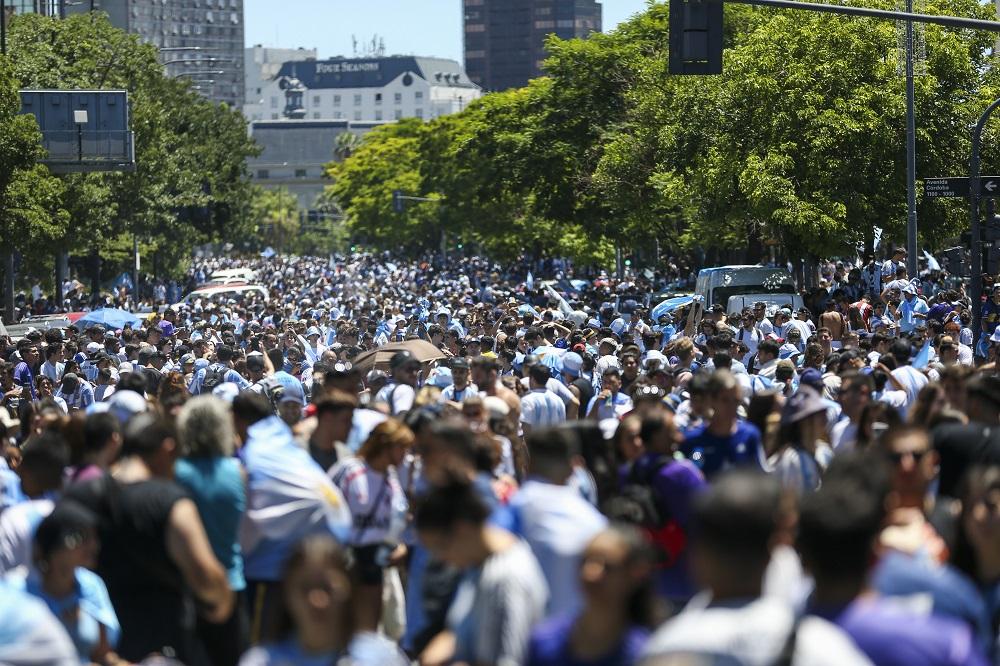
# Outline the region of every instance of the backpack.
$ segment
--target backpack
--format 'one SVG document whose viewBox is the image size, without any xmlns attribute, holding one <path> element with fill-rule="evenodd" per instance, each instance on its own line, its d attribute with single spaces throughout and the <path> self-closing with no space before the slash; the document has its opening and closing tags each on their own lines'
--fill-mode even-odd
<svg viewBox="0 0 1000 666">
<path fill-rule="evenodd" d="M 284 385 L 279 381 L 273 377 L 266 377 L 256 384 L 260 387 L 260 392 L 268 399 L 274 413 L 278 414 L 278 406 L 280 399 L 284 392 Z"/>
<path fill-rule="evenodd" d="M 674 566 L 687 546 L 687 536 L 685 531 L 671 515 L 660 499 L 652 483 L 662 468 L 673 462 L 672 456 L 660 455 L 649 467 L 643 475 L 634 463 L 630 466 L 627 478 L 619 494 L 608 502 L 605 507 L 605 513 L 610 520 L 631 524 L 642 530 L 648 540 L 654 547 L 657 553 L 657 568 L 668 568 Z"/>
<path fill-rule="evenodd" d="M 201 393 L 211 393 L 214 389 L 225 381 L 225 376 L 229 369 L 225 366 L 219 364 L 215 364 L 207 369 L 201 385 Z"/>
</svg>

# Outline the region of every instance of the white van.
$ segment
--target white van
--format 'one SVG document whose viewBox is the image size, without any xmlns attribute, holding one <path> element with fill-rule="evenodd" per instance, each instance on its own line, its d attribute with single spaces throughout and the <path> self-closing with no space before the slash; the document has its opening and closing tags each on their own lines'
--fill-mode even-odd
<svg viewBox="0 0 1000 666">
<path fill-rule="evenodd" d="M 252 284 L 256 279 L 256 273 L 249 269 L 227 269 L 213 272 L 210 277 L 208 283 L 210 285 L 223 285 L 237 283 Z"/>
<path fill-rule="evenodd" d="M 728 306 L 731 296 L 760 296 L 759 300 L 767 301 L 769 296 L 786 295 L 790 297 L 799 295 L 791 274 L 783 268 L 771 268 L 759 266 L 735 265 L 701 269 L 696 280 L 695 294 L 703 297 L 706 309 L 716 304 Z"/>
<path fill-rule="evenodd" d="M 266 303 L 269 299 L 269 294 L 265 287 L 257 285 L 238 284 L 236 285 L 221 285 L 204 287 L 191 292 L 178 303 L 173 305 L 172 309 L 179 309 L 182 305 L 193 306 L 199 299 L 204 303 L 215 302 L 226 302 L 230 300 L 261 299 Z"/>
</svg>

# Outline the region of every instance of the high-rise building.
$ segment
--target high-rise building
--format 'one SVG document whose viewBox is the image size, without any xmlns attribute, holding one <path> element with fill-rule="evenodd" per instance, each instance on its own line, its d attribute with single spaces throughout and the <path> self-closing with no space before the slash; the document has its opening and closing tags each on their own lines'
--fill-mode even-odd
<svg viewBox="0 0 1000 666">
<path fill-rule="evenodd" d="M 65 14 L 88 12 L 93 9 L 107 13 L 113 25 L 134 34 L 161 50 L 161 59 L 169 76 L 190 78 L 194 88 L 210 99 L 240 109 L 245 96 L 244 81 L 244 0 L 106 0 L 65 2 Z"/>
<path fill-rule="evenodd" d="M 524 86 L 531 79 L 542 74 L 541 66 L 545 56 L 544 44 L 546 36 L 553 34 L 565 39 L 585 37 L 593 32 L 600 32 L 602 27 L 602 6 L 598 0 L 462 0 L 464 12 L 464 33 L 465 67 L 470 79 L 485 90 L 494 91 Z"/>
</svg>

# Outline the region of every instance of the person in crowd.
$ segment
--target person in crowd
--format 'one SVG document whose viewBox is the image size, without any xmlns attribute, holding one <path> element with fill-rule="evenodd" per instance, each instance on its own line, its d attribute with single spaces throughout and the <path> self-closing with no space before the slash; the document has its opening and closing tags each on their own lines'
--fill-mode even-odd
<svg viewBox="0 0 1000 666">
<path fill-rule="evenodd" d="M 357 584 L 355 607 L 357 626 L 365 631 L 376 632 L 382 615 L 382 598 L 385 567 L 400 565 L 406 559 L 406 546 L 402 542 L 408 511 L 408 501 L 399 481 L 399 470 L 414 441 L 414 435 L 406 425 L 395 419 L 389 419 L 374 428 L 359 450 L 357 456 L 348 458 L 338 463 L 329 470 L 329 474 L 346 499 L 353 518 L 352 530 L 346 544 L 352 547 Z"/>
<path fill-rule="evenodd" d="M 246 587 L 241 549 L 238 539 L 238 528 L 246 507 L 246 494 L 240 462 L 233 456 L 235 441 L 232 420 L 225 403 L 212 395 L 201 395 L 193 398 L 182 407 L 177 420 L 178 437 L 182 455 L 174 465 L 175 478 L 195 502 L 215 557 L 225 569 L 229 587 L 236 595 L 237 604 L 224 622 L 211 622 L 199 617 L 198 634 L 213 664 L 235 665 L 246 648 L 248 639 L 247 610 L 241 602 Z"/>
<path fill-rule="evenodd" d="M 116 664 L 121 661 L 114 650 L 120 635 L 120 626 L 104 582 L 92 570 L 96 565 L 97 544 L 96 519 L 88 510 L 71 501 L 61 503 L 37 526 L 33 541 L 32 565 L 30 572 L 9 579 L 21 589 L 42 600 L 63 625 L 75 645 L 81 663 Z"/>
<path fill-rule="evenodd" d="M 421 366 L 420 361 L 415 358 L 412 353 L 406 350 L 402 350 L 393 354 L 390 360 L 391 380 L 376 396 L 375 403 L 382 406 L 392 416 L 403 414 L 412 407 L 416 394 L 416 389 Z"/>
<path fill-rule="evenodd" d="M 808 614 L 826 619 L 844 630 L 873 663 L 879 666 L 983 664 L 987 662 L 969 626 L 954 619 L 920 612 L 878 595 L 868 584 L 872 566 L 879 556 L 878 535 L 884 521 L 889 497 L 889 471 L 883 459 L 871 450 L 860 454 L 847 454 L 834 460 L 819 491 L 802 499 L 796 545 L 805 569 L 816 583 L 807 606 Z"/>
<path fill-rule="evenodd" d="M 241 523 L 240 538 L 250 611 L 250 643 L 274 637 L 277 603 L 280 598 L 282 569 L 285 560 L 298 542 L 309 536 L 320 534 L 343 540 L 348 537 L 351 524 L 350 512 L 339 490 L 295 438 L 285 422 L 275 415 L 267 398 L 257 393 L 243 390 L 234 399 L 232 405 L 233 422 L 240 445 L 238 455 L 246 472 L 246 509 Z"/>
<path fill-rule="evenodd" d="M 54 429 L 49 429 L 30 441 L 23 447 L 21 461 L 16 471 L 20 481 L 19 495 L 24 499 L 0 513 L 0 575 L 26 569 L 32 562 L 32 539 L 39 523 L 52 512 L 62 489 L 64 471 L 69 461 L 69 447 L 64 436 Z"/>
<path fill-rule="evenodd" d="M 577 436 L 569 428 L 538 429 L 528 437 L 529 473 L 527 480 L 511 500 L 510 508 L 514 516 L 514 533 L 522 536 L 531 548 L 545 576 L 550 592 L 546 616 L 569 615 L 578 611 L 581 602 L 577 582 L 577 574 L 583 549 L 592 537 L 606 527 L 607 519 L 574 488 L 567 484 L 573 473 L 573 459 L 580 455 Z"/>
<path fill-rule="evenodd" d="M 751 423 L 739 418 L 738 411 L 742 403 L 742 391 L 735 377 L 729 371 L 717 371 L 712 374 L 706 387 L 712 415 L 707 423 L 688 432 L 679 450 L 699 467 L 706 477 L 710 479 L 726 468 L 734 466 L 750 466 L 767 470 L 767 463 L 763 456 L 763 448 L 759 431 Z"/>
<path fill-rule="evenodd" d="M 827 436 L 827 408 L 813 387 L 803 386 L 787 400 L 782 408 L 778 448 L 768 461 L 770 468 L 786 489 L 799 493 L 818 490 L 822 475 L 833 456 L 833 451 L 825 440 Z"/>
<path fill-rule="evenodd" d="M 71 462 L 72 466 L 67 482 L 72 483 L 82 482 L 101 477 L 109 472 L 111 466 L 117 459 L 121 451 L 122 441 L 120 422 L 114 415 L 108 412 L 97 412 L 87 416 L 83 428 L 82 446 L 71 452 Z"/>
<path fill-rule="evenodd" d="M 655 565 L 655 555 L 639 530 L 629 525 L 612 525 L 596 534 L 588 543 L 581 556 L 579 567 L 573 571 L 578 576 L 584 603 L 578 612 L 555 617 L 542 624 L 533 632 L 529 646 L 527 666 L 555 666 L 559 665 L 590 666 L 609 664 L 628 666 L 638 663 L 650 631 L 660 621 L 662 613 L 650 583 L 651 573 Z"/>
<path fill-rule="evenodd" d="M 349 663 L 358 666 L 404 666 L 407 662 L 396 647 L 384 638 L 357 628 L 353 608 L 353 582 L 346 551 L 330 537 L 313 536 L 304 540 L 293 550 L 284 566 L 284 584 L 280 605 L 277 638 L 247 651 L 240 660 L 240 666 L 278 666 L 286 664 L 297 664 L 305 666 Z"/>
<path fill-rule="evenodd" d="M 530 392 L 521 398 L 521 424 L 526 437 L 534 430 L 555 426 L 565 421 L 567 417 L 565 405 L 561 399 L 554 393 L 548 390 L 547 384 L 551 378 L 549 368 L 540 363 L 531 366 L 529 370 Z"/>
<path fill-rule="evenodd" d="M 448 613 L 445 631 L 434 638 L 421 654 L 421 664 L 461 663 L 482 664 L 523 663 L 526 657 L 531 628 L 543 618 L 549 593 L 544 576 L 528 545 L 508 532 L 488 524 L 489 510 L 466 478 L 456 477 L 429 491 L 418 503 L 415 516 L 415 525 L 422 543 L 433 556 L 465 571 Z"/>
<path fill-rule="evenodd" d="M 607 419 L 620 419 L 633 408 L 632 401 L 625 393 L 621 392 L 621 370 L 616 366 L 608 366 L 601 375 L 601 391 L 592 398 L 587 408 L 588 417 L 599 421 Z"/>
<path fill-rule="evenodd" d="M 192 603 L 197 599 L 201 616 L 210 622 L 221 623 L 231 616 L 235 599 L 227 580 L 225 570 L 215 558 L 196 505 L 172 479 L 178 452 L 177 438 L 169 424 L 152 412 L 134 416 L 124 427 L 123 460 L 114 476 L 106 476 L 70 487 L 65 495 L 89 509 L 99 517 L 98 532 L 102 546 L 96 570 L 106 584 L 123 629 L 117 650 L 123 659 L 138 661 L 153 653 L 170 654 L 189 664 L 208 663 L 196 637 Z"/>
<path fill-rule="evenodd" d="M 868 660 L 842 631 L 826 621 L 813 616 L 798 620 L 791 608 L 778 598 L 762 596 L 762 582 L 772 548 L 787 527 L 788 520 L 782 510 L 782 491 L 778 480 L 746 469 L 725 474 L 697 497 L 694 508 L 695 530 L 692 536 L 692 562 L 695 575 L 704 592 L 654 633 L 646 644 L 643 663 L 655 666 L 679 663 L 702 663 L 708 658 L 729 663 L 870 664 Z"/>
</svg>

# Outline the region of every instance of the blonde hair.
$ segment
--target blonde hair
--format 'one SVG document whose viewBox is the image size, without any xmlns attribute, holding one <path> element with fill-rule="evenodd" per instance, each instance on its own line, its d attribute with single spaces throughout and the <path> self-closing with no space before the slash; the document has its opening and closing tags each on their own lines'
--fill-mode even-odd
<svg viewBox="0 0 1000 666">
<path fill-rule="evenodd" d="M 369 462 L 377 458 L 393 446 L 399 444 L 409 447 L 413 445 L 415 437 L 412 431 L 400 421 L 391 418 L 376 426 L 357 452 L 359 457 Z"/>
</svg>

